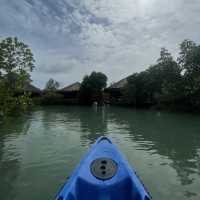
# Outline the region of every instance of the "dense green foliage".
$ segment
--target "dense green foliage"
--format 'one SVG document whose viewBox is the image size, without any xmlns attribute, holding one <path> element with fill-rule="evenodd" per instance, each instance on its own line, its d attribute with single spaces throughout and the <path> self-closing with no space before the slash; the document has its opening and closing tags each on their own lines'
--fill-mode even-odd
<svg viewBox="0 0 200 200">
<path fill-rule="evenodd" d="M 139 73 L 135 73 L 127 78 L 127 83 L 124 88 L 120 90 L 117 95 L 122 95 L 117 100 L 118 103 L 139 107 L 162 107 L 173 108 L 191 111 L 200 111 L 200 46 L 192 41 L 188 40 L 184 40 L 180 45 L 180 51 L 177 59 L 174 59 L 167 49 L 163 48 L 161 49 L 160 56 L 155 64 L 151 66 L 146 70 Z M 10 38 L 10 37 L 0 41 L 0 115 L 10 113 L 12 113 L 17 110 L 26 110 L 31 103 L 30 93 L 25 91 L 25 86 L 31 82 L 30 77 L 30 73 L 34 68 L 34 60 L 32 52 L 28 46 L 16 38 Z M 103 103 L 103 91 L 107 84 L 107 79 L 106 75 L 100 72 L 93 72 L 89 75 L 86 75 L 83 79 L 80 90 L 78 93 L 80 104 L 84 104 L 89 105 L 96 101 L 99 105 Z M 43 94 L 40 98 L 42 104 L 58 104 L 67 103 L 64 99 L 64 94 L 58 93 L 59 83 L 52 79 L 49 80 L 46 84 Z"/>
<path fill-rule="evenodd" d="M 170 53 L 164 48 L 162 48 L 160 53 L 160 57 L 155 65 L 151 66 L 146 70 L 140 73 L 135 73 L 128 78 L 128 83 L 124 89 L 123 94 L 124 102 L 138 107 L 155 106 L 153 105 L 160 107 L 164 106 L 188 110 L 200 110 L 200 46 L 189 40 L 186 40 L 181 43 L 180 48 L 180 52 L 176 62 Z"/>
<path fill-rule="evenodd" d="M 63 95 L 58 93 L 57 91 L 59 87 L 60 84 L 55 80 L 51 78 L 47 81 L 47 82 L 45 86 L 45 87 L 41 100 L 41 104 L 44 105 L 56 105 L 63 104 Z"/>
<path fill-rule="evenodd" d="M 30 49 L 27 45 L 20 41 L 16 38 L 10 38 L 10 37 L 0 41 L 0 113 L 5 114 L 10 113 L 17 109 L 26 110 L 29 105 L 31 101 L 29 93 L 24 92 L 24 85 L 30 83 L 30 73 L 34 68 L 34 60 L 33 55 Z"/>
<path fill-rule="evenodd" d="M 81 84 L 80 93 L 80 100 L 81 104 L 90 104 L 95 101 L 99 103 L 100 105 L 102 102 L 102 90 L 106 87 L 107 83 L 107 79 L 106 75 L 100 72 L 93 72 L 88 76 L 87 74 L 83 79 L 83 80 Z"/>
<path fill-rule="evenodd" d="M 41 98 L 40 97 L 40 101 L 39 104 L 46 105 L 60 105 L 64 104 L 64 99 L 63 95 L 55 92 L 44 92 Z"/>
<path fill-rule="evenodd" d="M 55 80 L 51 78 L 47 81 L 45 88 L 45 91 L 50 92 L 55 92 L 59 87 L 59 83 Z"/>
</svg>

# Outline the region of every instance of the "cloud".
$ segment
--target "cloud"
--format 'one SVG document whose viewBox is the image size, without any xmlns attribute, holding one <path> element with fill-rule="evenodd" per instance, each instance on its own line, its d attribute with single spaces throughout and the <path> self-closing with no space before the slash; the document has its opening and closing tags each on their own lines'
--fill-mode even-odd
<svg viewBox="0 0 200 200">
<path fill-rule="evenodd" d="M 57 51 L 50 51 L 45 53 L 41 53 L 40 55 L 41 57 L 39 63 L 36 63 L 37 66 L 38 64 L 37 71 L 44 74 L 53 75 L 68 74 L 76 70 L 77 66 L 79 71 L 81 66 L 85 65 L 85 61 L 80 59 L 80 57 L 76 58 L 73 56 L 70 57 L 69 55 L 65 54 L 62 53 L 62 51 L 60 52 L 56 50 Z"/>
<path fill-rule="evenodd" d="M 1 0 L 0 13 L 0 37 L 13 36 L 17 36 L 22 40 L 30 45 L 35 55 L 37 68 L 33 74 L 34 83 L 42 88 L 50 76 L 59 80 L 64 84 L 67 84 L 77 80 L 81 80 L 84 75 L 94 70 L 103 71 L 109 76 L 109 82 L 116 81 L 134 72 L 143 70 L 155 61 L 159 55 L 160 48 L 164 46 L 170 50 L 173 55 L 177 55 L 177 44 L 186 38 L 189 38 L 200 43 L 199 35 L 200 27 L 200 4 L 199 0 L 188 1 L 184 0 L 165 1 L 155 0 L 68 0 L 60 0 L 56 1 L 48 0 L 21 0 L 17 1 L 13 0 Z"/>
</svg>

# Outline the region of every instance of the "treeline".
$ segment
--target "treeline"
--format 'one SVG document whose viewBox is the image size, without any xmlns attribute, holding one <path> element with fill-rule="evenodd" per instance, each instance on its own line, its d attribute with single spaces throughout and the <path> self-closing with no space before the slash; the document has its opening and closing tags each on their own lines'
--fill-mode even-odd
<svg viewBox="0 0 200 200">
<path fill-rule="evenodd" d="M 14 114 L 27 110 L 33 103 L 45 105 L 54 104 L 61 104 L 66 103 L 66 99 L 64 99 L 64 95 L 60 92 L 59 88 L 59 84 L 56 80 L 51 79 L 47 82 L 45 88 L 41 92 L 38 98 L 33 97 L 33 91 L 25 89 L 31 84 L 30 72 L 32 72 L 35 67 L 35 62 L 33 54 L 29 46 L 20 41 L 16 38 L 9 37 L 4 39 L 0 40 L 0 117 Z M 77 96 L 79 104 L 92 104 L 93 101 L 97 101 L 102 104 L 103 99 L 102 90 L 106 87 L 107 77 L 103 73 L 99 72 L 93 72 L 89 75 L 86 75 L 83 79 L 80 90 Z"/>
<path fill-rule="evenodd" d="M 40 96 L 39 101 L 34 101 L 35 103 L 43 105 L 58 105 L 63 104 L 63 95 L 62 95 L 58 93 L 57 92 L 58 89 L 60 85 L 59 82 L 58 82 L 52 78 L 50 78 L 47 82 L 43 91 L 43 93 L 41 97 Z"/>
<path fill-rule="evenodd" d="M 87 105 L 89 105 L 93 103 L 93 102 L 97 102 L 100 106 L 101 105 L 104 103 L 103 94 L 103 89 L 106 88 L 107 82 L 107 76 L 104 74 L 100 72 L 92 72 L 89 76 L 87 75 L 84 77 L 82 82 L 81 85 L 79 99 L 80 104 Z"/>
<path fill-rule="evenodd" d="M 72 92 L 63 91 L 58 89 L 59 85 L 59 83 L 55 80 L 51 78 L 47 81 L 42 97 L 40 99 L 40 104 L 45 105 L 50 105 L 69 104 L 90 105 L 91 105 L 95 102 L 99 105 L 104 105 L 103 90 L 107 85 L 107 77 L 104 73 L 98 72 L 93 71 L 90 75 L 85 75 L 80 85 L 80 89 L 77 91 L 71 91 L 77 94 L 74 95 L 70 94 Z M 72 101 L 69 102 L 70 98 Z M 67 97 L 64 96 L 67 95 Z"/>
<path fill-rule="evenodd" d="M 138 107 L 145 107 L 170 108 L 191 111 L 200 111 L 200 46 L 192 41 L 188 40 L 184 40 L 180 45 L 180 51 L 177 59 L 174 59 L 167 49 L 163 48 L 161 49 L 160 56 L 155 65 L 150 66 L 149 68 L 142 72 L 133 74 L 127 78 L 127 83 L 124 87 L 120 88 L 120 104 Z M 35 61 L 31 50 L 27 45 L 15 38 L 9 38 L 11 37 L 0 40 L 0 116 L 9 113 L 13 113 L 17 110 L 27 110 L 32 103 L 31 93 L 24 89 L 25 85 L 31 84 L 30 73 L 35 67 Z M 86 75 L 83 79 L 77 96 L 79 104 L 89 105 L 96 101 L 100 105 L 106 103 L 110 103 L 108 99 L 105 102 L 107 79 L 106 75 L 100 72 L 93 72 L 89 75 Z M 51 79 L 47 82 L 45 89 L 42 92 L 41 102 L 44 104 L 59 104 L 64 102 L 63 93 L 60 93 L 58 82 Z M 112 97 L 111 93 L 106 96 Z"/>
<path fill-rule="evenodd" d="M 188 40 L 184 40 L 180 45 L 180 50 L 178 58 L 175 60 L 166 48 L 162 48 L 160 53 L 160 57 L 155 65 L 150 66 L 147 70 L 137 73 L 132 74 L 131 76 L 127 78 L 127 84 L 124 89 L 122 99 L 123 103 L 131 105 L 138 107 L 149 107 L 153 106 L 161 108 L 164 107 L 192 111 L 200 111 L 200 45 L 198 45 L 192 41 Z"/>
<path fill-rule="evenodd" d="M 0 41 L 0 117 L 7 114 L 11 114 L 18 110 L 26 110 L 31 105 L 32 101 L 30 97 L 30 93 L 25 91 L 24 87 L 31 82 L 30 76 L 30 72 L 34 69 L 34 65 L 35 59 L 34 61 L 33 55 L 30 48 L 25 44 L 21 42 L 16 38 L 10 38 L 10 37 Z"/>
</svg>

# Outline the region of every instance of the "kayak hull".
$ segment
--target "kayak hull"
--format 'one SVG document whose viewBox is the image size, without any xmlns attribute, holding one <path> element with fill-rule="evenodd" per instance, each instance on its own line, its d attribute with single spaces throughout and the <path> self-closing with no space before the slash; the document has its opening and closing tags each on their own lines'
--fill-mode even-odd
<svg viewBox="0 0 200 200">
<path fill-rule="evenodd" d="M 118 150 L 116 146 L 106 137 L 100 137 L 96 142 L 91 148 L 82 160 L 70 178 L 63 187 L 57 195 L 56 200 L 150 200 L 151 198 L 136 174 L 136 172 L 131 168 L 126 160 L 123 156 Z"/>
</svg>

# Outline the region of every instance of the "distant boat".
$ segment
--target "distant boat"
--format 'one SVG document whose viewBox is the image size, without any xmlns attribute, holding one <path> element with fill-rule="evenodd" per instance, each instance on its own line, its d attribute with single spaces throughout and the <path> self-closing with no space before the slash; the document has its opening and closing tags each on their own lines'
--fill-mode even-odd
<svg viewBox="0 0 200 200">
<path fill-rule="evenodd" d="M 56 200 L 150 200 L 151 198 L 149 194 L 146 190 L 133 169 L 129 165 L 118 150 L 116 146 L 106 137 L 100 137 L 96 142 L 91 148 L 79 165 L 73 173 L 70 179 L 66 183 L 57 195 Z"/>
</svg>

